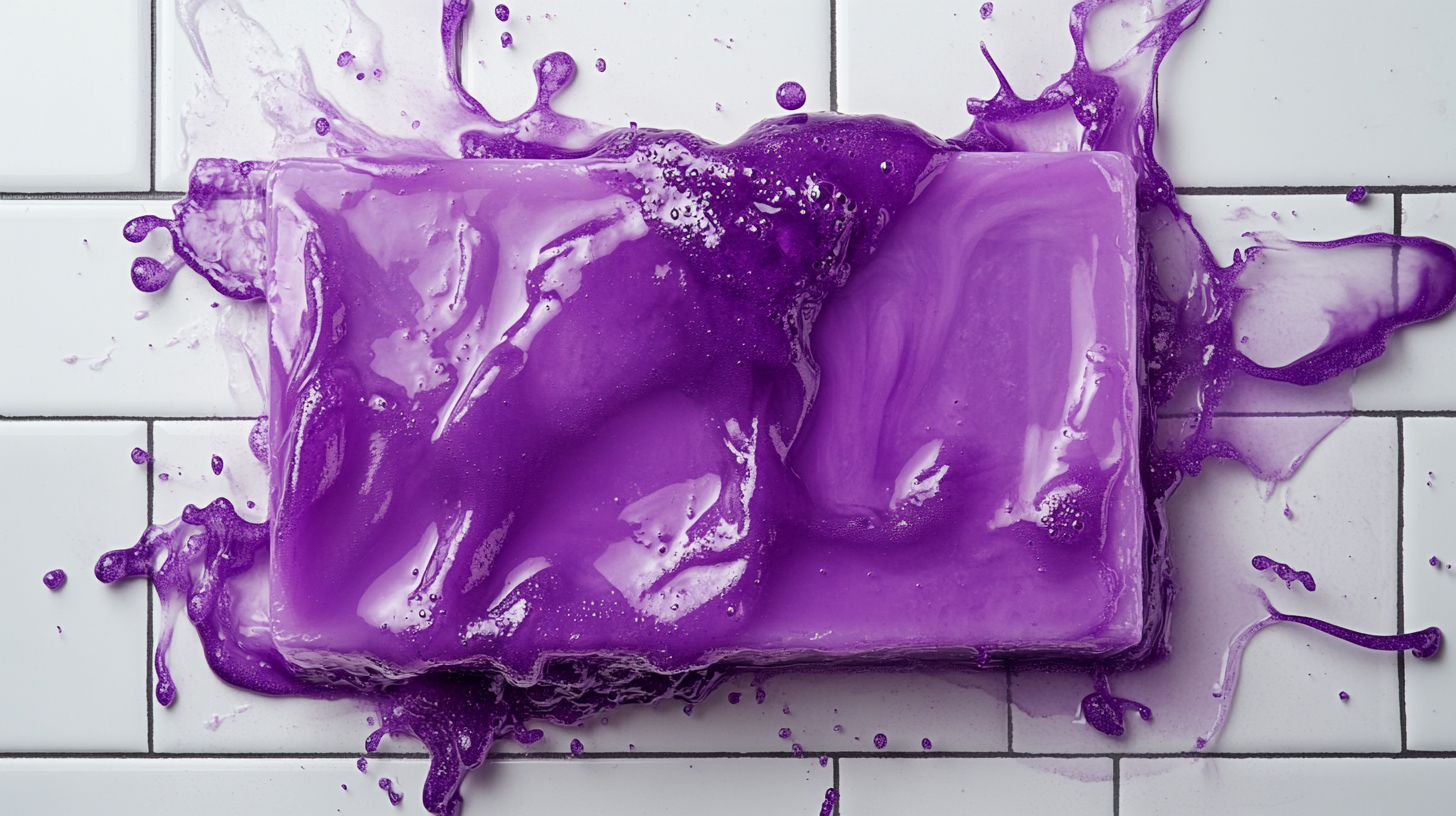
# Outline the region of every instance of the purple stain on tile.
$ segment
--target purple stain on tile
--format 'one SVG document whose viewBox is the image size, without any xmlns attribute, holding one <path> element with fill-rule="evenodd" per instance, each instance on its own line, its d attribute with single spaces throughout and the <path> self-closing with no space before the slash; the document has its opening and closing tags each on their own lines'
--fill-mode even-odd
<svg viewBox="0 0 1456 816">
<path fill-rule="evenodd" d="M 804 755 L 804 750 L 801 744 L 793 743 L 791 746 L 792 755 L 796 758 L 802 758 Z"/>
<path fill-rule="evenodd" d="M 168 481 L 170 478 L 170 474 L 166 472 L 162 472 L 157 475 L 157 479 L 160 481 Z"/>
<path fill-rule="evenodd" d="M 1339 698 L 1343 701 L 1347 701 L 1350 699 L 1350 695 L 1345 691 L 1339 691 Z"/>
<path fill-rule="evenodd" d="M 386 793 L 392 806 L 399 806 L 403 799 L 403 795 L 394 790 L 392 782 L 389 778 L 381 778 L 378 782 L 379 788 Z"/>
<path fill-rule="evenodd" d="M 266 414 L 258 417 L 249 432 L 248 439 L 249 450 L 257 461 L 268 464 L 268 453 L 269 425 L 268 418 Z"/>
<path fill-rule="evenodd" d="M 598 58 L 595 62 L 596 70 L 600 73 L 605 72 L 607 68 L 607 64 L 605 58 Z"/>
<path fill-rule="evenodd" d="M 783 727 L 778 732 L 778 736 L 782 739 L 790 739 L 792 735 L 792 730 L 787 727 Z"/>
<path fill-rule="evenodd" d="M 355 57 L 352 53 L 346 50 L 338 54 L 336 61 L 336 65 L 341 68 L 350 66 L 353 62 Z"/>
<path fill-rule="evenodd" d="M 986 2 L 981 5 L 979 11 L 980 17 L 983 19 L 988 19 L 994 14 L 994 4 L 990 2 Z"/>
<path fill-rule="evenodd" d="M 932 741 L 928 738 L 922 738 L 921 742 L 921 746 L 923 750 L 928 751 L 932 750 Z"/>
<path fill-rule="evenodd" d="M 141 465 L 150 464 L 153 460 L 150 454 L 145 450 L 139 447 L 134 447 L 130 454 L 131 461 L 136 464 Z"/>
<path fill-rule="evenodd" d="M 888 740 L 886 735 L 882 733 L 878 733 L 873 737 L 873 742 L 876 748 L 881 750 L 885 749 L 888 743 Z"/>
<path fill-rule="evenodd" d="M 832 816 L 835 810 L 835 807 L 839 799 L 839 794 L 837 790 L 832 787 L 826 790 L 820 812 L 820 816 Z"/>
<path fill-rule="evenodd" d="M 584 752 L 584 746 L 580 739 L 572 738 L 570 745 L 570 752 L 575 756 L 581 756 Z"/>
<path fill-rule="evenodd" d="M 843 733 L 844 729 L 841 724 L 834 725 L 832 730 L 838 733 Z"/>
<path fill-rule="evenodd" d="M 314 131 L 320 136 L 325 136 L 329 134 L 331 130 L 331 125 L 328 119 L 323 117 L 319 117 L 314 122 Z"/>
<path fill-rule="evenodd" d="M 830 758 L 827 754 L 819 756 L 819 763 L 821 767 L 825 767 L 829 764 Z"/>
<path fill-rule="evenodd" d="M 211 458 L 210 464 L 212 472 L 216 475 L 221 475 L 224 468 L 224 461 L 220 455 L 214 454 Z"/>
<path fill-rule="evenodd" d="M 356 761 L 356 766 L 359 772 L 366 773 L 368 766 L 368 761 L 366 757 L 359 757 Z M 374 725 L 371 721 L 369 725 Z"/>
<path fill-rule="evenodd" d="M 1251 561 L 1253 568 L 1260 571 L 1267 571 L 1272 570 L 1277 577 L 1285 581 L 1288 589 L 1296 582 L 1300 583 L 1307 591 L 1312 592 L 1316 591 L 1316 583 L 1311 573 L 1304 571 L 1297 571 L 1288 565 L 1262 555 L 1256 555 Z"/>
<path fill-rule="evenodd" d="M 45 586 L 52 591 L 58 590 L 65 585 L 67 579 L 67 575 L 63 569 L 56 569 L 45 573 L 42 580 Z"/>
<path fill-rule="evenodd" d="M 497 19 L 502 22 L 508 21 L 510 14 L 509 8 L 504 4 L 497 4 L 494 9 L 494 13 Z"/>
<path fill-rule="evenodd" d="M 1439 568 L 1442 564 L 1441 560 L 1437 556 L 1433 556 L 1429 558 L 1429 563 L 1431 566 Z"/>
<path fill-rule="evenodd" d="M 73 365 L 78 362 L 79 358 L 75 355 L 69 355 L 63 358 L 62 357 L 63 362 L 69 365 Z"/>
<path fill-rule="evenodd" d="M 246 506 L 250 509 L 256 508 L 256 503 L 251 500 L 246 501 Z"/>
<path fill-rule="evenodd" d="M 728 700 L 731 705 L 738 705 L 741 700 L 741 693 L 737 692 L 731 692 L 728 696 Z"/>
<path fill-rule="evenodd" d="M 500 36 L 500 43 L 502 48 L 508 48 L 512 46 L 513 42 L 513 35 L 509 32 L 502 32 Z"/>
<path fill-rule="evenodd" d="M 1347 191 L 1346 198 L 1347 202 L 1357 203 L 1362 202 L 1367 196 L 1367 188 L 1364 186 L 1357 186 Z"/>
<path fill-rule="evenodd" d="M 1282 511 L 1285 518 L 1291 520 L 1293 519 L 1293 513 L 1291 508 L 1286 502 Z"/>
<path fill-rule="evenodd" d="M 799 110 L 806 103 L 807 97 L 805 90 L 801 84 L 793 81 L 786 81 L 777 88 L 775 95 L 776 102 L 783 109 L 789 111 Z"/>
</svg>

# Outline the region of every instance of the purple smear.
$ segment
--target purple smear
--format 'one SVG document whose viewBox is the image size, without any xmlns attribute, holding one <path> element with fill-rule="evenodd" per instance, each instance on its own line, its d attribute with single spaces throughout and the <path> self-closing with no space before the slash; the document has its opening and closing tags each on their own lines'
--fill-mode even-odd
<svg viewBox="0 0 1456 816">
<path fill-rule="evenodd" d="M 1316 591 L 1316 583 L 1310 572 L 1302 571 L 1297 571 L 1285 564 L 1273 560 L 1263 555 L 1257 555 L 1252 560 L 1252 565 L 1256 570 L 1263 571 L 1272 570 L 1278 577 L 1286 582 L 1287 589 L 1297 582 L 1302 584 L 1307 591 L 1312 592 Z"/>
<path fill-rule="evenodd" d="M 48 572 L 43 576 L 43 582 L 46 587 L 53 591 L 58 590 L 63 587 L 67 580 L 67 575 L 63 569 L 56 569 Z"/>
</svg>

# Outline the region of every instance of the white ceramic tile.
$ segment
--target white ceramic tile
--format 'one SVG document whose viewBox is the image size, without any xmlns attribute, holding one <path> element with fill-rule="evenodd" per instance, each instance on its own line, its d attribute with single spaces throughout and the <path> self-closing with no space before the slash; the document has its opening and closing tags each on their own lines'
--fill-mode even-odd
<svg viewBox="0 0 1456 816">
<path fill-rule="evenodd" d="M 13 385 L 0 391 L 0 416 L 134 416 L 243 415 L 259 413 L 261 402 L 247 365 L 230 338 L 240 336 L 240 327 L 262 328 L 262 313 L 256 304 L 233 304 L 185 268 L 164 291 L 149 294 L 136 291 L 129 278 L 132 258 L 170 252 L 160 230 L 138 245 L 124 241 L 120 231 L 127 220 L 146 213 L 171 215 L 163 201 L 0 201 L 0 275 L 7 292 L 0 304 L 0 345 L 23 352 L 0 355 L 0 380 Z"/>
<path fill-rule="evenodd" d="M 367 723 L 373 709 L 352 701 L 324 701 L 264 696 L 230 686 L 211 672 L 192 624 L 181 615 L 167 662 L 179 691 L 171 706 L 154 708 L 154 749 L 161 752 L 194 753 L 362 752 L 364 741 L 373 728 Z M 179 517 L 187 504 L 204 506 L 220 496 L 230 499 L 242 517 L 254 522 L 266 519 L 268 478 L 265 467 L 253 457 L 246 444 L 251 421 L 156 422 L 154 429 L 155 474 L 167 473 L 168 480 L 154 482 L 154 516 L 159 523 Z M 223 473 L 214 475 L 210 466 L 214 454 L 223 458 Z M 383 750 L 401 750 L 393 742 Z M 404 750 L 419 750 L 413 744 Z"/>
<path fill-rule="evenodd" d="M 50 3 L 7 2 L 0 31 L 0 120 L 0 191 L 135 191 L 148 189 L 150 168 L 150 16 L 148 0 L 74 0 L 60 7 Z"/>
<path fill-rule="evenodd" d="M 1209 3 L 1196 23 L 1165 61 L 1159 86 L 1160 124 L 1158 156 L 1179 186 L 1446 184 L 1456 182 L 1456 166 L 1448 158 L 1456 130 L 1456 53 L 1445 46 L 1445 36 L 1456 24 L 1456 6 L 1440 0 L 1406 0 L 1373 6 L 1360 0 L 1306 0 L 1272 3 L 1255 0 L 1217 0 Z"/>
<path fill-rule="evenodd" d="M 205 812 L 222 816 L 345 814 L 425 814 L 419 796 L 428 763 L 422 760 L 372 760 L 367 774 L 359 774 L 351 759 L 0 759 L 6 812 L 21 814 L 152 816 L 159 812 Z M 704 816 L 754 814 L 795 816 L 816 811 L 833 774 L 808 760 L 744 759 L 614 761 L 596 760 L 498 762 L 470 773 L 461 789 L 466 803 L 461 816 L 497 813 L 529 813 L 535 816 L 643 816 L 682 810 Z M 394 808 L 376 782 L 387 777 L 405 798 Z"/>
<path fill-rule="evenodd" d="M 1394 195 L 1371 194 L 1358 204 L 1346 201 L 1343 195 L 1186 195 L 1179 198 L 1180 205 L 1193 217 L 1195 225 L 1207 242 L 1212 253 L 1220 264 L 1230 264 L 1234 249 L 1245 250 L 1258 242 L 1247 233 L 1273 232 L 1294 240 L 1319 242 L 1378 232 L 1389 233 L 1394 229 Z"/>
<path fill-rule="evenodd" d="M 0 487 L 0 614 L 7 622 L 4 635 L 5 659 L 0 665 L 0 752 L 146 750 L 146 585 L 135 580 L 107 586 L 94 579 L 93 566 L 102 553 L 132 545 L 146 526 L 145 470 L 131 462 L 130 450 L 147 443 L 143 422 L 9 422 L 0 422 Z M 57 591 L 49 590 L 41 577 L 57 567 L 66 571 L 69 580 Z"/>
<path fill-rule="evenodd" d="M 988 813 L 1015 814 L 1019 816 L 1110 816 L 1113 812 L 1112 760 L 1106 758 L 1032 759 L 993 758 L 947 759 L 845 759 L 840 762 L 840 813 L 844 816 L 859 816 L 901 813 L 932 813 L 948 816 Z"/>
<path fill-rule="evenodd" d="M 717 142 L 731 141 L 758 120 L 787 114 L 775 102 L 775 91 L 783 81 L 799 81 L 808 96 L 803 112 L 829 109 L 829 3 L 822 0 L 742 0 L 732 3 L 659 0 L 614 4 L 583 0 L 531 1 L 510 3 L 510 20 L 502 24 L 492 12 L 492 3 L 476 3 L 468 27 L 468 40 L 461 59 L 467 89 L 498 118 L 511 118 L 525 111 L 536 97 L 531 65 L 549 52 L 567 51 L 577 63 L 577 80 L 555 100 L 561 113 L 612 126 L 626 126 L 633 121 L 655 128 L 685 128 Z M 501 32 L 512 33 L 513 47 L 501 48 Z M 595 70 L 598 57 L 606 61 L 606 72 Z"/>
<path fill-rule="evenodd" d="M 1456 634 L 1456 568 L 1456 545 L 1450 532 L 1456 525 L 1456 418 L 1409 418 L 1404 421 L 1405 463 L 1403 590 L 1406 630 L 1415 631 L 1435 624 L 1449 637 Z M 1407 746 L 1413 750 L 1456 750 L 1456 702 L 1451 694 L 1456 687 L 1456 663 L 1448 640 L 1441 653 L 1428 660 L 1405 659 Z M 1434 556 L 1439 564 L 1429 563 Z"/>
<path fill-rule="evenodd" d="M 1448 316 L 1405 328 L 1392 335 L 1384 356 L 1361 368 L 1353 394 L 1356 408 L 1382 410 L 1456 410 L 1456 319 Z M 1446 194 L 1402 195 L 1402 234 L 1426 237 L 1456 245 L 1456 195 Z"/>
<path fill-rule="evenodd" d="M 1446 786 L 1456 769 L 1456 759 L 1312 758 L 1244 759 L 1212 758 L 1208 759 L 1124 759 L 1121 765 L 1120 816 L 1224 816 L 1228 814 L 1282 816 L 1324 816 L 1328 814 L 1436 814 L 1450 812 L 1450 798 Z"/>
<path fill-rule="evenodd" d="M 1016 674 L 1012 685 L 1014 750 L 1027 752 L 1186 751 L 1213 723 L 1218 703 L 1209 692 L 1219 678 L 1224 651 L 1235 632 L 1265 615 L 1246 587 L 1261 587 L 1282 612 L 1315 616 L 1364 632 L 1393 633 L 1396 624 L 1395 559 L 1396 420 L 1354 417 L 1319 444 L 1293 478 L 1277 488 L 1270 500 L 1263 499 L 1259 483 L 1238 463 L 1210 460 L 1199 477 L 1185 481 L 1166 508 L 1178 594 L 1172 615 L 1171 658 L 1160 665 L 1112 678 L 1113 693 L 1149 704 L 1155 713 L 1149 724 L 1130 716 L 1126 735 L 1115 740 L 1073 721 L 1081 698 L 1092 690 L 1087 676 Z M 1397 661 L 1393 654 L 1369 652 L 1295 624 L 1280 624 L 1257 634 L 1247 652 L 1228 724 L 1211 751 L 1399 751 Z M 1318 590 L 1312 594 L 1252 569 L 1250 559 L 1259 553 L 1314 574 Z"/>
<path fill-rule="evenodd" d="M 1007 748 L 1004 673 L 883 673 L 867 672 L 848 674 L 782 674 L 761 680 L 766 700 L 759 705 L 752 675 L 736 676 L 685 716 L 681 702 L 664 702 L 654 706 L 629 706 L 617 709 L 579 727 L 558 727 L 536 722 L 547 736 L 529 746 L 532 752 L 567 752 L 572 739 L 580 739 L 588 752 L 604 752 L 790 752 L 797 743 L 807 756 L 817 757 L 827 752 L 874 751 L 874 735 L 886 734 L 888 751 L 922 751 L 921 740 L 930 738 L 934 751 L 997 752 Z M 512 740 L 499 744 L 498 751 L 522 751 Z M 732 694 L 740 695 L 736 704 L 729 701 Z M 780 737 L 783 728 L 789 729 L 790 736 Z"/>
</svg>

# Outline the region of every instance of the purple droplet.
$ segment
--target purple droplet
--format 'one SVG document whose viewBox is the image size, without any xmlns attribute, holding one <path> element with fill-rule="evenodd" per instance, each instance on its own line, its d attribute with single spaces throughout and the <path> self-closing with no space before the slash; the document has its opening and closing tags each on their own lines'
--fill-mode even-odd
<svg viewBox="0 0 1456 816">
<path fill-rule="evenodd" d="M 421 120 L 414 120 L 411 124 L 411 129 L 419 129 L 421 125 Z"/>
<path fill-rule="evenodd" d="M 256 503 L 251 500 L 246 501 L 246 506 L 250 509 L 256 508 Z"/>
<path fill-rule="evenodd" d="M 336 63 L 338 67 L 346 67 L 352 64 L 354 60 L 354 55 L 347 50 L 340 53 L 337 58 Z"/>
<path fill-rule="evenodd" d="M 67 582 L 67 576 L 63 569 L 56 569 L 46 573 L 43 577 L 43 583 L 49 589 L 54 591 L 60 589 Z"/>
<path fill-rule="evenodd" d="M 215 475 L 220 475 L 224 467 L 224 462 L 221 456 L 214 454 L 211 458 L 211 469 Z"/>
<path fill-rule="evenodd" d="M 1347 701 L 1350 699 L 1350 695 L 1343 690 L 1339 692 L 1339 698 L 1343 701 Z"/>
<path fill-rule="evenodd" d="M 819 763 L 821 767 L 827 767 L 830 759 L 827 754 L 819 756 Z"/>
<path fill-rule="evenodd" d="M 693 706 L 690 702 L 689 704 L 684 705 L 683 710 L 684 714 L 690 717 L 693 711 Z"/>
<path fill-rule="evenodd" d="M 330 122 L 325 117 L 320 117 L 314 121 L 314 128 L 317 134 L 321 136 L 327 135 L 331 130 Z"/>
<path fill-rule="evenodd" d="M 733 692 L 728 695 L 728 700 L 731 705 L 736 705 L 740 703 L 742 694 L 737 692 Z"/>
<path fill-rule="evenodd" d="M 1356 186 L 1349 191 L 1346 196 L 1346 201 L 1354 203 L 1358 203 L 1364 200 L 1367 195 L 1367 188 L 1364 186 Z"/>
<path fill-rule="evenodd" d="M 1286 519 L 1292 519 L 1293 515 L 1291 507 L 1286 503 L 1283 509 L 1283 514 Z"/>
<path fill-rule="evenodd" d="M 835 788 L 829 788 L 826 791 L 823 803 L 821 806 L 820 816 L 830 816 L 834 812 L 835 806 L 839 798 L 839 794 Z"/>
<path fill-rule="evenodd" d="M 790 709 L 788 705 L 784 705 L 782 709 L 782 713 L 787 716 L 791 714 Z"/>
<path fill-rule="evenodd" d="M 1443 564 L 1437 556 L 1433 556 L 1429 559 L 1429 563 L 1431 566 L 1439 568 Z"/>
<path fill-rule="evenodd" d="M 923 750 L 928 751 L 932 750 L 932 741 L 928 738 L 922 738 L 921 745 Z"/>
<path fill-rule="evenodd" d="M 797 110 L 805 104 L 807 98 L 805 90 L 799 83 L 792 81 L 786 81 L 779 86 L 776 92 L 776 100 L 779 106 L 785 110 Z"/>
<path fill-rule="evenodd" d="M 762 705 L 766 700 L 766 692 L 762 687 L 755 689 L 755 695 L 756 703 Z"/>
<path fill-rule="evenodd" d="M 582 755 L 584 752 L 584 746 L 580 739 L 573 738 L 570 744 L 570 750 L 573 755 L 578 756 Z"/>
<path fill-rule="evenodd" d="M 502 22 L 508 21 L 510 14 L 509 8 L 504 4 L 499 4 L 495 6 L 494 12 L 497 19 Z"/>
<path fill-rule="evenodd" d="M 887 745 L 888 740 L 886 735 L 882 733 L 879 733 L 874 736 L 873 740 L 874 744 L 877 749 L 884 749 Z"/>
<path fill-rule="evenodd" d="M 368 762 L 367 758 L 361 757 L 356 760 L 356 766 L 359 772 L 363 773 L 367 772 Z M 370 725 L 372 725 L 371 721 Z"/>
<path fill-rule="evenodd" d="M 345 791 L 349 790 L 348 789 L 346 784 L 341 784 L 341 788 Z"/>
<path fill-rule="evenodd" d="M 175 275 L 175 270 L 171 270 L 155 259 L 148 257 L 138 257 L 133 262 L 131 269 L 131 279 L 135 287 L 142 292 L 155 292 L 165 287 Z"/>
<path fill-rule="evenodd" d="M 793 743 L 791 746 L 792 755 L 796 758 L 802 758 L 804 754 L 803 746 L 797 743 Z"/>
<path fill-rule="evenodd" d="M 158 480 L 163 481 L 168 481 L 170 478 L 170 474 L 165 472 L 158 474 Z"/>
<path fill-rule="evenodd" d="M 360 80 L 361 81 L 365 78 L 365 74 L 362 72 L 360 72 L 356 74 L 356 80 Z"/>
<path fill-rule="evenodd" d="M 778 735 L 781 739 L 787 739 L 791 738 L 792 734 L 792 730 L 788 727 L 784 727 L 779 730 Z"/>
<path fill-rule="evenodd" d="M 598 72 L 605 72 L 607 65 L 605 59 L 599 57 L 595 62 L 595 66 Z"/>
<path fill-rule="evenodd" d="M 986 2 L 980 7 L 979 12 L 982 19 L 989 19 L 994 12 L 994 5 L 990 2 Z"/>
<path fill-rule="evenodd" d="M 501 46 L 504 48 L 508 48 L 512 46 L 513 42 L 513 38 L 510 32 L 502 32 L 500 38 Z"/>
<path fill-rule="evenodd" d="M 833 730 L 837 733 L 843 733 L 844 730 L 842 725 L 838 724 L 833 726 Z"/>
<path fill-rule="evenodd" d="M 139 447 L 134 447 L 131 452 L 130 457 L 135 464 L 142 465 L 148 464 L 153 461 L 151 455 L 145 450 Z"/>
<path fill-rule="evenodd" d="M 526 745 L 533 744 L 544 737 L 544 732 L 540 729 L 527 729 L 523 726 L 517 726 L 513 735 L 519 744 Z"/>
<path fill-rule="evenodd" d="M 378 782 L 379 788 L 387 793 L 391 805 L 397 806 L 402 802 L 403 798 L 402 794 L 395 792 L 392 786 L 391 780 L 387 778 L 381 778 Z"/>
</svg>

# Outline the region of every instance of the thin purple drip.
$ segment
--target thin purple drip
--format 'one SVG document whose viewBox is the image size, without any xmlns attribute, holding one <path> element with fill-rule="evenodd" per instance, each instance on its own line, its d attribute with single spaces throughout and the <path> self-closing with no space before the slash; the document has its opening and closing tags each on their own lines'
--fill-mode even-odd
<svg viewBox="0 0 1456 816">
<path fill-rule="evenodd" d="M 494 9 L 494 13 L 497 19 L 502 22 L 508 21 L 510 14 L 510 9 L 504 4 L 497 4 Z"/>
<path fill-rule="evenodd" d="M 387 794 L 391 805 L 396 806 L 400 805 L 403 799 L 403 795 L 396 792 L 393 788 L 391 779 L 386 778 L 381 778 L 378 782 L 378 787 Z"/>
<path fill-rule="evenodd" d="M 778 105 L 785 110 L 792 111 L 800 109 L 806 103 L 807 97 L 805 90 L 799 83 L 792 81 L 786 81 L 777 88 L 775 96 Z"/>
<path fill-rule="evenodd" d="M 135 447 L 131 452 L 130 457 L 135 464 L 141 465 L 150 464 L 153 460 L 150 454 L 145 450 L 139 447 Z"/>
<path fill-rule="evenodd" d="M 1356 186 L 1347 193 L 1346 198 L 1347 202 L 1357 203 L 1361 202 L 1367 197 L 1367 188 L 1364 186 Z"/>
<path fill-rule="evenodd" d="M 53 591 L 58 590 L 67 582 L 67 576 L 64 570 L 60 569 L 56 569 L 48 572 L 43 576 L 43 582 L 46 587 Z"/>
<path fill-rule="evenodd" d="M 1301 624 L 1367 649 L 1382 651 L 1409 651 L 1417 658 L 1430 658 L 1439 652 L 1442 640 L 1442 631 L 1437 627 L 1431 627 L 1410 633 L 1398 635 L 1372 635 L 1345 628 L 1316 618 L 1281 613 L 1266 603 L 1267 608 L 1274 620 Z"/>
<path fill-rule="evenodd" d="M 221 456 L 214 454 L 211 458 L 210 466 L 215 475 L 221 475 L 224 467 L 224 462 Z"/>
<path fill-rule="evenodd" d="M 1257 570 L 1262 571 L 1273 570 L 1278 577 L 1286 582 L 1286 588 L 1292 587 L 1293 583 L 1298 582 L 1309 592 L 1316 591 L 1316 582 L 1309 571 L 1297 571 L 1288 565 L 1259 554 L 1252 559 L 1252 566 Z"/>
</svg>

